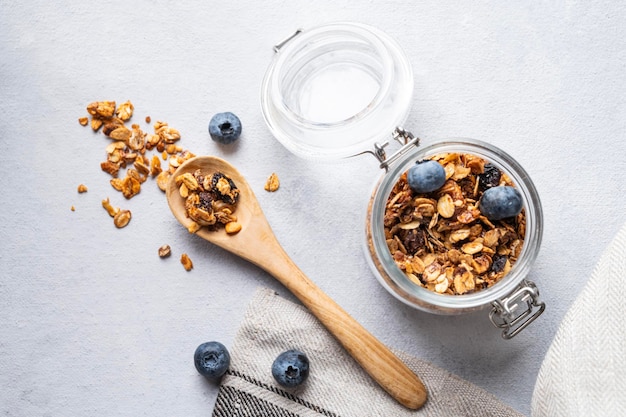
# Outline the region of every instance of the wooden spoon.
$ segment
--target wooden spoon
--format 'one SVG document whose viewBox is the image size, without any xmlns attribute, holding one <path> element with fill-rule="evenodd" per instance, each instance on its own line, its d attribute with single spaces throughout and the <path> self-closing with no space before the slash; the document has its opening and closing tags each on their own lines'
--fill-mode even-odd
<svg viewBox="0 0 626 417">
<path fill-rule="evenodd" d="M 203 228 L 197 231 L 197 235 L 257 265 L 272 275 L 289 290 L 309 309 L 343 346 L 346 350 L 380 386 L 401 404 L 411 409 L 419 409 L 427 400 L 427 391 L 421 380 L 396 356 L 311 281 L 292 261 L 278 242 L 252 190 L 243 176 L 231 165 L 220 158 L 209 156 L 199 156 L 188 160 L 180 166 L 170 179 L 166 191 L 168 203 L 174 215 L 183 226 L 188 227 L 193 221 L 187 217 L 183 199 L 180 195 L 175 179 L 179 175 L 187 172 L 192 173 L 198 169 L 207 174 L 219 171 L 230 177 L 239 189 L 240 193 L 235 214 L 242 228 L 238 233 L 230 235 L 223 230 L 213 231 Z"/>
</svg>

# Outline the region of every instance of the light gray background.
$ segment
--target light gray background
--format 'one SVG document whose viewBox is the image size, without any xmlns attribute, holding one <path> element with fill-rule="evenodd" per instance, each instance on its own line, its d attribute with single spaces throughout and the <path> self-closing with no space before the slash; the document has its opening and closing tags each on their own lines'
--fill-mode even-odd
<svg viewBox="0 0 626 417">
<path fill-rule="evenodd" d="M 135 105 L 135 122 L 146 128 L 143 117 L 166 121 L 183 133 L 182 145 L 196 153 L 218 155 L 231 161 L 248 177 L 280 242 L 304 272 L 369 330 L 387 344 L 434 363 L 482 387 L 528 415 L 535 377 L 558 324 L 591 272 L 599 256 L 623 222 L 626 132 L 626 6 L 613 1 L 462 2 L 442 1 L 188 2 L 29 2 L 1 1 L 0 6 L 0 161 L 2 193 L 0 211 L 0 413 L 12 416 L 210 415 L 217 390 L 196 373 L 191 358 L 197 344 L 209 340 L 232 341 L 250 297 L 258 287 L 272 287 L 286 296 L 286 290 L 261 270 L 191 235 L 176 223 L 154 181 L 144 184 L 141 194 L 129 201 L 112 189 L 99 167 L 108 139 L 76 123 L 91 100 L 131 100 Z M 483 312 L 457 317 L 432 316 L 406 307 L 387 294 L 369 271 L 362 251 L 365 204 L 379 172 L 374 158 L 362 157 L 336 164 L 302 161 L 276 143 L 263 122 L 259 101 L 260 82 L 273 55 L 272 46 L 296 30 L 343 19 L 371 24 L 393 36 L 407 52 L 415 74 L 415 97 L 407 126 L 427 143 L 449 136 L 468 136 L 491 142 L 516 157 L 531 175 L 543 200 L 545 226 L 543 246 L 530 277 L 538 283 L 548 308 L 542 317 L 513 341 L 503 341 Z M 234 110 L 243 121 L 244 133 L 236 147 L 220 147 L 209 139 L 206 126 L 213 113 Z M 118 231 L 99 203 L 107 196 L 117 205 L 133 211 L 130 226 Z M 276 194 L 261 189 L 270 172 L 277 172 L 283 184 Z M 159 260 L 156 249 L 167 242 L 175 252 L 171 259 Z M 187 273 L 177 260 L 186 251 L 196 266 Z M 79 182 L 90 187 L 86 195 L 75 192 Z"/>
</svg>

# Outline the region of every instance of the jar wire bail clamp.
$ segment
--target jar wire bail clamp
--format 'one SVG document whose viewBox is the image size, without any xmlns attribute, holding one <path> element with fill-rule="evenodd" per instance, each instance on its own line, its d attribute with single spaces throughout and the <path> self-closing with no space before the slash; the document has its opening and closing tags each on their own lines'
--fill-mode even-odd
<svg viewBox="0 0 626 417">
<path fill-rule="evenodd" d="M 539 300 L 539 291 L 534 282 L 524 279 L 517 289 L 512 294 L 508 296 L 493 302 L 489 317 L 494 326 L 503 329 L 502 336 L 505 339 L 511 339 L 541 315 L 545 309 L 545 303 Z M 524 309 L 519 311 L 520 307 Z"/>
<path fill-rule="evenodd" d="M 399 142 L 403 146 L 388 158 L 387 159 L 385 148 L 391 143 L 388 141 L 381 143 L 374 143 L 374 151 L 368 150 L 362 152 L 354 156 L 366 154 L 370 154 L 376 157 L 380 164 L 380 168 L 388 171 L 390 165 L 399 159 L 414 147 L 418 147 L 420 143 L 419 137 L 416 137 L 410 132 L 401 127 L 396 127 L 392 135 L 393 139 Z"/>
</svg>

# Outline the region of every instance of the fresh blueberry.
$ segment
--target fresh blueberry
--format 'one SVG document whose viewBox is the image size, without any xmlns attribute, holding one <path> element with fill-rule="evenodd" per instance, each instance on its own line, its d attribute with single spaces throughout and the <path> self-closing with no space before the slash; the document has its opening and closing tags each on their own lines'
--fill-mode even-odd
<svg viewBox="0 0 626 417">
<path fill-rule="evenodd" d="M 226 347 L 222 344 L 215 341 L 200 344 L 195 351 L 194 356 L 194 363 L 197 371 L 208 379 L 214 381 L 218 381 L 224 374 L 227 370 L 230 364 L 230 355 Z"/>
<path fill-rule="evenodd" d="M 511 186 L 498 186 L 487 189 L 483 194 L 479 203 L 479 208 L 482 214 L 486 216 L 490 220 L 499 220 L 508 218 L 518 215 L 522 209 L 523 205 L 522 197 L 519 191 L 515 188 Z"/>
<path fill-rule="evenodd" d="M 211 137 L 214 141 L 224 144 L 230 144 L 237 140 L 241 134 L 242 130 L 242 126 L 238 117 L 234 114 L 230 112 L 216 113 L 210 121 L 208 129 Z"/>
<path fill-rule="evenodd" d="M 309 361 L 307 356 L 303 353 L 297 350 L 292 349 L 282 353 L 274 360 L 272 367 L 272 372 L 273 376 L 278 383 L 285 387 L 295 387 L 303 383 L 307 378 L 309 374 Z"/>
<path fill-rule="evenodd" d="M 434 191 L 442 187 L 446 180 L 446 174 L 442 165 L 436 161 L 430 160 L 423 161 L 419 161 L 409 169 L 407 176 L 407 180 L 410 187 L 414 192 L 421 193 L 426 193 Z"/>
</svg>

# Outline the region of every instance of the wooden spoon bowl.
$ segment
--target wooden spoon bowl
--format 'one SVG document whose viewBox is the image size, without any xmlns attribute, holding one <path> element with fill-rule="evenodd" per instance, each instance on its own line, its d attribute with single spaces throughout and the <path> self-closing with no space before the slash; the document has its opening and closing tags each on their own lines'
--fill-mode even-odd
<svg viewBox="0 0 626 417">
<path fill-rule="evenodd" d="M 278 242 L 251 188 L 243 176 L 229 163 L 219 158 L 211 156 L 199 156 L 191 159 L 182 164 L 170 178 L 166 191 L 168 203 L 173 214 L 183 226 L 188 227 L 193 223 L 187 216 L 183 199 L 176 184 L 176 177 L 185 173 L 192 173 L 199 169 L 205 174 L 221 172 L 233 180 L 240 192 L 235 214 L 243 229 L 235 234 L 227 234 L 223 228 L 214 231 L 201 227 L 195 234 L 257 265 L 272 275 L 296 296 L 317 318 L 374 380 L 394 398 L 409 409 L 418 409 L 427 401 L 427 391 L 421 380 L 383 344 L 372 335 L 320 289 L 295 265 Z"/>
</svg>

